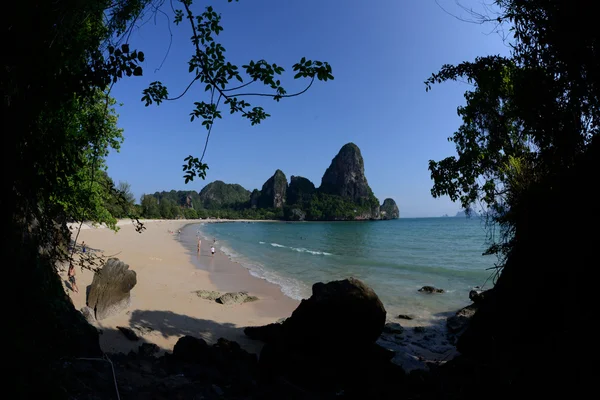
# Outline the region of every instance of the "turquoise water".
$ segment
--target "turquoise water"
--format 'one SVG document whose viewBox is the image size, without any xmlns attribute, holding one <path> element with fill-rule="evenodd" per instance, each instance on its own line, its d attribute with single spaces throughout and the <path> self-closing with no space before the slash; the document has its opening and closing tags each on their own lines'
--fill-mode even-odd
<svg viewBox="0 0 600 400">
<path fill-rule="evenodd" d="M 469 304 L 468 293 L 474 286 L 482 286 L 491 274 L 487 268 L 494 266 L 495 257 L 481 255 L 486 247 L 486 234 L 483 221 L 478 218 L 423 218 L 368 222 L 254 223 L 207 223 L 197 226 L 204 237 L 217 239 L 217 247 L 248 269 L 256 276 L 277 284 L 286 295 L 296 299 L 310 297 L 312 283 L 341 279 L 353 276 L 369 284 L 381 298 L 388 312 L 388 317 L 393 317 L 400 313 L 414 315 L 417 323 L 441 321 L 447 313 Z M 426 284 L 447 290 L 442 294 L 422 294 L 417 290 Z"/>
</svg>

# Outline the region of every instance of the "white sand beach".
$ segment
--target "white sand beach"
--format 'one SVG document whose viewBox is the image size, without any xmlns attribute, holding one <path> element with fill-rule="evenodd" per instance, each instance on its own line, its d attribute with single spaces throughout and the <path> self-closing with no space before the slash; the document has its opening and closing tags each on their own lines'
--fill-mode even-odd
<svg viewBox="0 0 600 400">
<path fill-rule="evenodd" d="M 124 312 L 97 322 L 97 327 L 103 332 L 100 336 L 101 346 L 105 352 L 126 352 L 136 349 L 142 343 L 128 340 L 116 327 L 121 326 L 133 328 L 145 342 L 154 343 L 164 350 L 170 351 L 181 336 L 190 335 L 203 338 L 209 343 L 214 343 L 220 337 L 236 341 L 248 351 L 256 352 L 260 351 L 261 343 L 250 340 L 242 333 L 244 327 L 271 323 L 283 317 L 288 317 L 297 306 L 299 302 L 284 295 L 278 286 L 253 276 L 242 266 L 232 261 L 224 254 L 218 251 L 214 256 L 210 255 L 210 242 L 203 239 L 201 253 L 197 260 L 202 269 L 195 266 L 188 250 L 179 242 L 177 231 L 188 223 L 197 223 L 199 220 L 144 220 L 146 230 L 142 233 L 137 233 L 130 221 L 120 221 L 118 233 L 103 227 L 93 227 L 83 224 L 77 243 L 85 242 L 87 250 L 109 257 L 115 257 L 126 263 L 137 275 L 137 283 L 131 292 L 131 306 Z M 246 291 L 260 299 L 255 302 L 227 306 L 199 298 L 193 291 L 200 290 L 222 290 L 224 282 L 227 291 Z M 71 297 L 76 308 L 80 309 L 86 305 L 86 287 L 92 283 L 93 272 L 77 268 L 76 275 L 79 293 L 72 292 L 68 287 L 66 270 L 61 272 L 65 288 Z M 73 234 L 80 224 L 73 224 Z"/>
</svg>

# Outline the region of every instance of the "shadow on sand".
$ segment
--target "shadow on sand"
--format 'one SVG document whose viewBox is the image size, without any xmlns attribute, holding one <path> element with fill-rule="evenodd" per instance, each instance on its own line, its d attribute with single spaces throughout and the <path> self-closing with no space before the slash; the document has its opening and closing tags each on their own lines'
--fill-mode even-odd
<svg viewBox="0 0 600 400">
<path fill-rule="evenodd" d="M 220 337 L 237 342 L 245 349 L 252 353 L 258 354 L 264 343 L 247 338 L 243 331 L 244 327 L 239 326 L 229 323 L 220 323 L 212 320 L 195 318 L 167 311 L 160 311 L 156 310 L 148 311 L 135 310 L 131 312 L 128 325 L 124 324 L 124 328 L 130 328 L 140 337 L 139 341 L 129 341 L 121 331 L 110 328 L 100 327 L 102 333 L 100 340 L 108 352 L 120 352 L 127 353 L 138 348 L 144 341 L 153 342 L 165 342 L 160 339 L 175 339 L 169 341 L 176 342 L 181 336 L 192 336 L 203 339 L 210 344 L 216 343 Z M 172 347 L 160 349 L 166 351 L 173 351 Z M 113 351 L 108 349 L 111 344 L 115 347 Z M 152 340 L 153 337 L 159 340 Z"/>
</svg>

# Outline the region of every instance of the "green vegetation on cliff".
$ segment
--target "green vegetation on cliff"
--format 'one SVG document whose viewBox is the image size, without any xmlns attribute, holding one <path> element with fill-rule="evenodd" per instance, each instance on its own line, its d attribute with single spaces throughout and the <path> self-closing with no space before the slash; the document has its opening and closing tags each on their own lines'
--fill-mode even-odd
<svg viewBox="0 0 600 400">
<path fill-rule="evenodd" d="M 323 179 L 325 187 L 316 188 L 310 180 L 297 176 L 292 176 L 289 186 L 284 172 L 278 169 L 264 184 L 261 190 L 255 189 L 251 192 L 237 184 L 227 184 L 221 181 L 212 182 L 205 186 L 200 193 L 175 191 L 157 193 L 142 198 L 142 215 L 147 218 L 213 218 L 236 219 L 282 219 L 296 221 L 323 221 L 391 219 L 399 218 L 398 208 L 392 199 L 387 199 L 382 207 L 389 211 L 384 217 L 380 215 L 380 204 L 368 184 L 364 172 L 364 163 L 359 147 L 352 143 L 344 145 L 325 173 Z"/>
<path fill-rule="evenodd" d="M 250 192 L 238 184 L 228 184 L 218 180 L 206 185 L 199 193 L 199 198 L 203 208 L 210 209 L 237 208 L 241 204 L 247 203 L 250 199 L 251 192 Z"/>
<path fill-rule="evenodd" d="M 309 201 L 312 196 L 316 190 L 315 186 L 309 179 L 299 176 L 291 176 L 290 183 L 287 192 L 287 203 L 291 205 L 304 204 Z"/>
</svg>

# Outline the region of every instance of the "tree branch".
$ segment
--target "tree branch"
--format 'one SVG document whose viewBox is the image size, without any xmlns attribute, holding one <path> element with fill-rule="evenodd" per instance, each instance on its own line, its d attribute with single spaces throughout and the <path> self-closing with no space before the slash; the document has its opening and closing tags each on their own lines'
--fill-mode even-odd
<svg viewBox="0 0 600 400">
<path fill-rule="evenodd" d="M 298 96 L 306 92 L 311 87 L 313 83 L 315 78 L 313 77 L 312 76 L 311 81 L 307 87 L 303 90 L 299 92 L 293 94 L 287 95 L 280 95 L 264 93 L 251 93 L 233 94 L 230 96 L 234 97 L 249 96 L 272 97 L 287 98 Z"/>
<path fill-rule="evenodd" d="M 221 89 L 210 76 L 208 73 L 208 68 L 205 64 L 202 55 L 204 52 L 200 49 L 199 42 L 195 40 L 194 44 L 196 48 L 196 54 L 201 64 L 201 67 L 205 77 L 212 86 L 219 92 L 220 96 L 228 100 L 232 97 L 243 96 L 251 96 L 287 98 L 298 96 L 306 92 L 312 85 L 314 81 L 314 75 L 312 78 L 308 86 L 300 92 L 294 94 L 286 95 L 252 93 L 233 95 L 232 94 L 228 95 L 225 93 L 226 89 Z M 197 40 L 198 36 L 192 13 L 187 2 L 182 2 L 185 8 L 187 14 L 187 18 L 189 21 L 193 31 L 193 36 Z M 243 112 L 243 109 L 236 107 L 237 111 Z M 235 90 L 234 88 L 229 90 Z"/>
<path fill-rule="evenodd" d="M 172 98 L 167 98 L 164 100 L 169 101 L 170 101 L 179 99 L 184 96 L 191 87 L 195 81 L 197 81 L 201 76 L 199 73 L 189 84 L 186 88 L 179 96 Z"/>
<path fill-rule="evenodd" d="M 236 90 L 238 90 L 251 84 L 257 81 L 256 80 L 256 79 L 253 80 L 248 82 L 237 87 L 232 88 L 228 89 L 223 89 L 224 92 Z"/>
<path fill-rule="evenodd" d="M 200 163 L 202 163 L 204 157 L 206 152 L 212 130 L 214 123 L 211 123 L 211 125 L 208 131 L 207 136 L 201 158 L 200 159 Z M 218 108 L 218 106 L 222 97 L 220 94 L 216 103 L 216 108 Z"/>
</svg>

